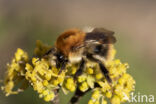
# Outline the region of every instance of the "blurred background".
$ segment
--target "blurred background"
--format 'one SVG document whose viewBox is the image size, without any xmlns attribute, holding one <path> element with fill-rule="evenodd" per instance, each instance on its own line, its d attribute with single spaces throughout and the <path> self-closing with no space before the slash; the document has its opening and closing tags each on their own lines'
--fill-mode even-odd
<svg viewBox="0 0 156 104">
<path fill-rule="evenodd" d="M 136 81 L 136 89 L 135 93 L 137 94 L 138 92 L 142 95 L 152 95 L 156 96 L 156 64 L 155 66 L 156 58 L 156 1 L 154 0 L 102 0 L 66 0 L 0 0 L 0 79 L 2 79 L 6 70 L 6 63 L 10 62 L 17 48 L 21 48 L 28 52 L 30 56 L 32 55 L 36 40 L 40 40 L 49 45 L 53 45 L 58 35 L 67 29 L 76 27 L 81 29 L 87 26 L 98 27 L 103 27 L 114 31 L 117 38 L 117 42 L 115 46 L 117 50 L 117 54 L 116 58 L 120 58 L 122 62 L 128 62 L 130 66 L 128 72 L 133 76 Z M 25 92 L 7 97 L 0 90 L 0 104 L 49 104 L 51 103 L 46 103 L 41 99 L 39 99 L 37 93 L 30 88 L 28 88 Z M 88 93 L 85 97 L 84 96 L 79 104 L 87 104 L 88 99 L 90 94 Z M 69 97 L 65 97 L 61 94 L 62 104 L 67 104 Z"/>
</svg>

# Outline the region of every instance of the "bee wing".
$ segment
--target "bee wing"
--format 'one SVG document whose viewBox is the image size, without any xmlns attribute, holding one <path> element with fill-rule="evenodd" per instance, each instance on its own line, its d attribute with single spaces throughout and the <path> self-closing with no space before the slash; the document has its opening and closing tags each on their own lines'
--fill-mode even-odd
<svg viewBox="0 0 156 104">
<path fill-rule="evenodd" d="M 112 44 L 116 42 L 116 38 L 114 36 L 114 32 L 109 30 L 107 30 L 103 28 L 95 28 L 92 32 L 86 33 L 85 41 L 94 40 L 92 41 L 97 41 L 103 44 Z"/>
</svg>

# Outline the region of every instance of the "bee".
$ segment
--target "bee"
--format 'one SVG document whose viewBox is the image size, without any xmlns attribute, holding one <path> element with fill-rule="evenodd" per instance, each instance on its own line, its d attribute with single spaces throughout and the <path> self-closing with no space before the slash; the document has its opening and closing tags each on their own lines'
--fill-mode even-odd
<svg viewBox="0 0 156 104">
<path fill-rule="evenodd" d="M 66 31 L 59 36 L 56 41 L 55 46 L 55 47 L 49 50 L 44 56 L 49 56 L 51 61 L 50 63 L 58 68 L 60 68 L 60 73 L 65 69 L 67 64 L 70 63 L 72 64 L 79 63 L 79 67 L 76 72 L 75 77 L 76 78 L 82 74 L 84 69 L 87 62 L 90 61 L 97 63 L 98 63 L 99 66 L 101 71 L 105 77 L 108 82 L 111 83 L 112 81 L 110 77 L 109 76 L 109 72 L 105 66 L 105 64 L 104 63 L 111 58 L 110 56 L 111 48 L 112 50 L 112 45 L 116 42 L 116 38 L 114 36 L 114 32 L 103 28 L 95 28 L 90 32 L 85 32 L 81 30 L 77 29 L 71 29 Z"/>
<path fill-rule="evenodd" d="M 55 47 L 54 47 L 47 52 L 44 56 L 49 56 L 50 58 L 50 63 L 60 69 L 60 74 L 62 71 L 62 70 L 66 69 L 66 66 L 68 63 L 73 64 L 77 64 L 77 62 L 79 66 L 76 73 L 75 72 L 74 78 L 76 78 L 82 74 L 87 62 L 90 61 L 94 62 L 98 64 L 101 71 L 105 77 L 108 82 L 111 83 L 112 81 L 109 75 L 109 72 L 105 66 L 105 62 L 111 59 L 111 52 L 113 44 L 116 42 L 116 38 L 114 36 L 114 32 L 103 28 L 94 28 L 93 30 L 89 32 L 85 32 L 81 30 L 77 29 L 71 29 L 64 32 L 57 38 L 55 45 Z M 82 92 L 77 88 L 75 94 L 70 101 L 71 104 L 75 104 L 79 99 L 81 97 L 86 93 Z"/>
</svg>

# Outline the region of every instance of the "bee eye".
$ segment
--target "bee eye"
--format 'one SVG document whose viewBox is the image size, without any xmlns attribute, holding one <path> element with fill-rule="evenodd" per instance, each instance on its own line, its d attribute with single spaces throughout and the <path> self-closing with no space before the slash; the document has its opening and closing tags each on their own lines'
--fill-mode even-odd
<svg viewBox="0 0 156 104">
<path fill-rule="evenodd" d="M 62 55 L 58 57 L 61 59 L 63 59 L 63 55 Z"/>
<path fill-rule="evenodd" d="M 64 60 L 64 56 L 63 55 L 59 53 L 58 55 L 57 53 L 57 58 L 59 61 L 63 61 Z"/>
</svg>

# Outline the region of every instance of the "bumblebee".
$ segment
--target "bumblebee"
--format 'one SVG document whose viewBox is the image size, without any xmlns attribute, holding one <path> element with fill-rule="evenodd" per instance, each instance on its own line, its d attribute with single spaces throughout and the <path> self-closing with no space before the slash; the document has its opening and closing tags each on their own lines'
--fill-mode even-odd
<svg viewBox="0 0 156 104">
<path fill-rule="evenodd" d="M 91 61 L 97 63 L 98 63 L 100 69 L 103 74 L 108 82 L 111 83 L 112 81 L 110 77 L 109 76 L 109 72 L 105 66 L 105 62 L 111 58 L 110 56 L 110 52 L 112 48 L 112 45 L 116 42 L 116 38 L 114 36 L 114 32 L 103 28 L 94 28 L 93 30 L 89 32 L 85 32 L 81 30 L 77 29 L 71 29 L 66 31 L 60 35 L 57 39 L 54 47 L 47 52 L 44 56 L 49 56 L 50 58 L 50 63 L 58 68 L 60 68 L 60 72 L 65 69 L 67 64 L 69 63 L 74 64 L 78 63 L 79 65 L 79 67 L 76 72 L 75 77 L 76 78 L 82 74 L 86 64 L 86 62 Z"/>
<path fill-rule="evenodd" d="M 48 57 L 52 66 L 55 66 L 60 69 L 60 73 L 65 69 L 67 64 L 78 64 L 79 66 L 74 76 L 75 79 L 82 74 L 87 62 L 90 61 L 94 62 L 98 64 L 101 71 L 105 77 L 109 84 L 110 82 L 110 85 L 112 81 L 109 75 L 109 72 L 105 66 L 106 61 L 110 60 L 111 58 L 111 52 L 113 45 L 116 41 L 116 39 L 114 36 L 114 32 L 103 28 L 95 28 L 91 30 L 93 31 L 87 32 L 85 32 L 81 30 L 77 29 L 71 29 L 66 31 L 60 35 L 57 39 L 55 43 L 55 47 L 52 48 L 43 56 L 47 58 Z M 71 98 L 70 103 L 71 104 L 76 104 L 82 96 L 84 96 L 86 92 L 90 91 L 92 89 L 89 89 L 85 92 L 80 91 L 79 88 L 77 88 L 73 97 Z M 97 87 L 99 87 L 98 84 Z"/>
</svg>

